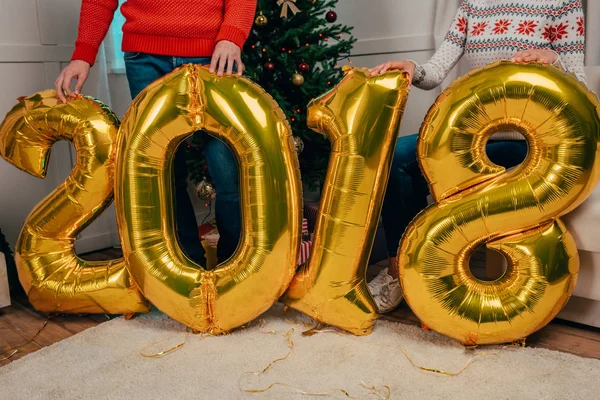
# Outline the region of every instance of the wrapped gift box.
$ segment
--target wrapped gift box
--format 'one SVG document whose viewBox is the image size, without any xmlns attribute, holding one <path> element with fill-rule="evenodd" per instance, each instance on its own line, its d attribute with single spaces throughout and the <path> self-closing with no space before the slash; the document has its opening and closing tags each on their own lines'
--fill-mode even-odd
<svg viewBox="0 0 600 400">
<path fill-rule="evenodd" d="M 217 263 L 216 252 L 216 248 L 219 238 L 219 234 L 217 228 L 211 224 L 204 224 L 198 228 L 202 244 L 206 252 L 207 268 L 210 269 L 215 268 Z M 312 238 L 309 237 L 308 222 L 306 218 L 304 218 L 302 224 L 302 234 L 304 239 L 302 242 L 297 266 L 299 266 L 305 263 L 309 258 L 312 245 Z"/>
<path fill-rule="evenodd" d="M 309 240 L 304 240 L 302 241 L 298 260 L 297 266 L 300 266 L 304 264 L 309 260 L 313 242 L 311 237 Z"/>
</svg>

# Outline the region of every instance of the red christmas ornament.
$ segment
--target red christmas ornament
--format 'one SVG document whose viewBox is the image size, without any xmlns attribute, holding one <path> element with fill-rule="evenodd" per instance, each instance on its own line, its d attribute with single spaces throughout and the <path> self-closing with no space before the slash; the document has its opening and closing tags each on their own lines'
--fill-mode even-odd
<svg viewBox="0 0 600 400">
<path fill-rule="evenodd" d="M 337 19 L 337 13 L 331 10 L 326 14 L 326 20 L 330 23 L 334 23 Z"/>
<path fill-rule="evenodd" d="M 265 69 L 269 71 L 273 71 L 275 70 L 275 66 L 273 62 L 269 60 L 265 64 Z"/>
<path fill-rule="evenodd" d="M 306 73 L 310 71 L 310 67 L 309 64 L 304 61 L 302 61 L 297 67 L 298 71 L 301 73 Z"/>
</svg>

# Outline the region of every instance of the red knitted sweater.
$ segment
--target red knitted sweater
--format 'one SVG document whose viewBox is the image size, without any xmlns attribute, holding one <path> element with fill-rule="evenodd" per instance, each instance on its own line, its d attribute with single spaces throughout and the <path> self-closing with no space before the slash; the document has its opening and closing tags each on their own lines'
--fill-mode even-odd
<svg viewBox="0 0 600 400">
<path fill-rule="evenodd" d="M 216 43 L 221 40 L 228 40 L 242 47 L 249 34 L 253 22 L 256 5 L 256 0 L 127 0 L 120 9 L 126 20 L 123 29 L 122 50 L 128 52 L 141 52 L 154 54 L 187 57 L 196 57 L 211 56 Z M 118 5 L 119 0 L 82 0 L 78 38 L 72 59 L 84 60 L 90 64 L 94 63 L 99 47 L 107 33 Z"/>
</svg>

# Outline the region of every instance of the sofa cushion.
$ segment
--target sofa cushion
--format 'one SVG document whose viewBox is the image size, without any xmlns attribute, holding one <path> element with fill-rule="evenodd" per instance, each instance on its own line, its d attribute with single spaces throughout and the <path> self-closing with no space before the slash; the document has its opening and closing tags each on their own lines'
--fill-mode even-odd
<svg viewBox="0 0 600 400">
<path fill-rule="evenodd" d="M 567 226 L 569 231 L 575 239 L 578 249 L 593 252 L 600 252 L 600 186 L 598 186 L 586 201 L 575 210 L 562 218 Z"/>
<path fill-rule="evenodd" d="M 580 269 L 577 284 L 572 295 L 578 297 L 585 298 L 597 301 L 600 301 L 600 253 L 584 251 L 579 251 L 580 261 Z"/>
</svg>

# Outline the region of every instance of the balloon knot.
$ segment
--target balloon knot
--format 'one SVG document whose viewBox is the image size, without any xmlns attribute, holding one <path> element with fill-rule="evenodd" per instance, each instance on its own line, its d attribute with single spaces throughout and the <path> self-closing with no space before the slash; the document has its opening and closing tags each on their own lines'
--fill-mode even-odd
<svg viewBox="0 0 600 400">
<path fill-rule="evenodd" d="M 190 305 L 198 310 L 196 317 L 198 321 L 193 328 L 205 332 L 207 332 L 214 328 L 215 314 L 215 303 L 218 295 L 216 285 L 216 277 L 214 273 L 206 272 L 200 277 L 199 286 L 190 292 Z"/>
</svg>

